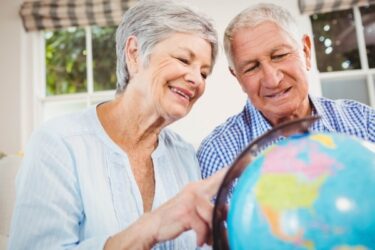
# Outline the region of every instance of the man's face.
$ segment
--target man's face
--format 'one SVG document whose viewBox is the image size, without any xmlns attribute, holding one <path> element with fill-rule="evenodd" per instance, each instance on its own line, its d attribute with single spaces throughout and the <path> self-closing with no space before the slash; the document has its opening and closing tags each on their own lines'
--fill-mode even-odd
<svg viewBox="0 0 375 250">
<path fill-rule="evenodd" d="M 253 105 L 274 125 L 285 120 L 306 116 L 310 110 L 308 98 L 308 80 L 307 72 L 310 67 L 310 50 L 311 46 L 309 37 L 305 36 L 299 41 L 293 40 L 291 36 L 273 22 L 264 22 L 252 28 L 248 27 L 242 28 L 235 32 L 231 43 L 233 67 L 231 71 L 240 83 L 242 88 L 247 94 Z"/>
</svg>

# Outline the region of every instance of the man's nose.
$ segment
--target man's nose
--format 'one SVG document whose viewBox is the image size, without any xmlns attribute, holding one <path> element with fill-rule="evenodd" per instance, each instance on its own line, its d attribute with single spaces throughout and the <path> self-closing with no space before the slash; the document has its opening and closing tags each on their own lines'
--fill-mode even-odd
<svg viewBox="0 0 375 250">
<path fill-rule="evenodd" d="M 262 77 L 261 82 L 262 86 L 270 88 L 274 88 L 278 86 L 280 83 L 283 77 L 283 73 L 274 65 L 273 65 L 270 63 L 263 63 L 262 66 Z"/>
</svg>

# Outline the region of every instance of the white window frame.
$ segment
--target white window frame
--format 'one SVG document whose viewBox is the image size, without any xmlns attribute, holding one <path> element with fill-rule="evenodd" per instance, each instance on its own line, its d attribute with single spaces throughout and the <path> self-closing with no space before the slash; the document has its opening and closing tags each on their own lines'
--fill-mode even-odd
<svg viewBox="0 0 375 250">
<path fill-rule="evenodd" d="M 366 50 L 366 46 L 364 32 L 364 28 L 362 24 L 362 19 L 359 7 L 354 7 L 353 10 L 354 16 L 354 20 L 356 31 L 358 48 L 359 50 L 361 69 L 350 70 L 329 72 L 325 72 L 319 73 L 321 85 L 323 80 L 335 80 L 355 78 L 358 79 L 362 77 L 366 79 L 366 84 L 368 91 L 369 102 L 371 107 L 375 108 L 375 81 L 374 83 L 375 68 L 369 68 L 368 60 Z"/>
<path fill-rule="evenodd" d="M 77 101 L 84 101 L 88 107 L 96 103 L 111 99 L 115 96 L 115 90 L 98 91 L 94 91 L 93 66 L 92 44 L 91 27 L 89 26 L 84 27 L 85 31 L 86 60 L 87 91 L 82 93 L 68 94 L 49 96 L 46 95 L 46 71 L 45 48 L 45 41 L 43 31 L 37 32 L 35 52 L 33 56 L 34 65 L 36 65 L 33 83 L 34 87 L 34 97 L 35 95 L 34 104 L 34 129 L 45 121 L 44 112 L 44 107 L 46 103 L 61 102 L 65 102 L 67 103 Z"/>
</svg>

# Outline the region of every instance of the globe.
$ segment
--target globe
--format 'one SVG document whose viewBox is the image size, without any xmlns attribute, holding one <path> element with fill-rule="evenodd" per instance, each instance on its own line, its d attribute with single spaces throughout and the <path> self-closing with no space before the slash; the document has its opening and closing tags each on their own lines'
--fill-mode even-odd
<svg viewBox="0 0 375 250">
<path fill-rule="evenodd" d="M 263 151 L 248 165 L 238 180 L 229 203 L 229 208 L 227 220 L 227 230 L 230 249 L 250 249 L 273 250 L 295 249 L 302 250 L 322 249 L 343 250 L 356 250 L 375 249 L 375 148 L 374 144 L 351 137 L 339 134 L 323 133 L 305 133 L 289 137 L 274 144 Z"/>
</svg>

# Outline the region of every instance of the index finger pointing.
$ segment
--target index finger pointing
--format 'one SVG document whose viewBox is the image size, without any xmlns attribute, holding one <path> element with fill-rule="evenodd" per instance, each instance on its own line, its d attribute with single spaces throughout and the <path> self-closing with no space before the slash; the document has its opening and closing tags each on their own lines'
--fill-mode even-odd
<svg viewBox="0 0 375 250">
<path fill-rule="evenodd" d="M 204 192 L 210 197 L 214 196 L 217 193 L 220 186 L 229 168 L 230 167 L 224 167 L 218 171 L 213 175 L 206 179 L 202 181 L 204 186 L 203 187 L 203 192 Z"/>
</svg>

